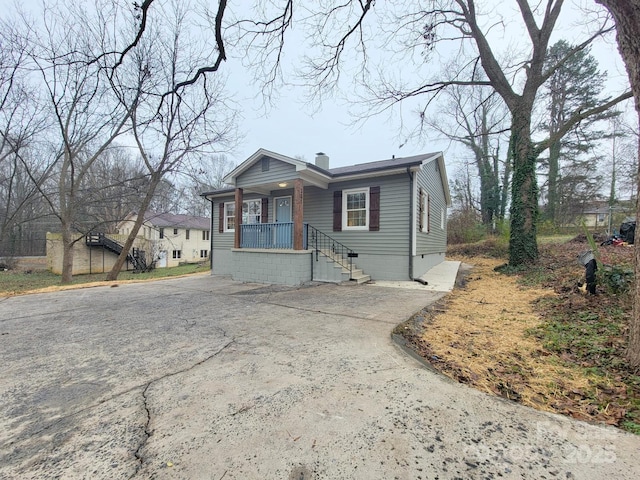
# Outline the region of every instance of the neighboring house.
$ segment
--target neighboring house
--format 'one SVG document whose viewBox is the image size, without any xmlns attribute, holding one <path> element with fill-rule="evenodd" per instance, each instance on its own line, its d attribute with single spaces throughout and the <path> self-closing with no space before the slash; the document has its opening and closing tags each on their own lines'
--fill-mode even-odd
<svg viewBox="0 0 640 480">
<path fill-rule="evenodd" d="M 210 246 L 210 219 L 206 217 L 200 217 L 178 214 L 147 212 L 143 223 L 137 235 L 149 241 L 152 251 L 146 253 L 147 258 L 153 258 L 156 262 L 156 267 L 172 267 L 184 263 L 192 263 L 204 261 L 208 261 Z M 116 231 L 123 236 L 129 234 L 137 218 L 137 213 L 132 213 L 127 216 L 125 220 L 119 223 Z"/>
<path fill-rule="evenodd" d="M 361 282 L 369 280 L 413 280 L 423 275 L 432 267 L 444 260 L 446 247 L 446 220 L 450 197 L 443 156 L 440 152 L 404 158 L 395 158 L 345 167 L 329 168 L 329 156 L 319 153 L 314 164 L 265 150 L 261 148 L 229 174 L 224 181 L 233 187 L 202 194 L 212 203 L 212 224 L 214 228 L 211 237 L 212 274 L 230 274 L 234 280 L 295 285 L 313 280 L 336 282 L 349 279 Z"/>
<path fill-rule="evenodd" d="M 610 223 L 610 216 L 612 229 L 617 229 L 621 220 L 630 214 L 635 214 L 635 205 L 633 201 L 620 201 L 611 208 L 606 200 L 583 205 L 566 215 L 568 219 L 561 223 L 561 226 L 567 227 L 582 226 L 583 224 L 588 228 L 597 231 L 603 231 L 608 230 Z"/>
<path fill-rule="evenodd" d="M 610 213 L 611 213 L 609 206 L 601 206 L 595 205 L 593 206 L 586 206 L 583 210 L 579 218 L 584 221 L 586 227 L 597 229 L 608 229 Z"/>
</svg>

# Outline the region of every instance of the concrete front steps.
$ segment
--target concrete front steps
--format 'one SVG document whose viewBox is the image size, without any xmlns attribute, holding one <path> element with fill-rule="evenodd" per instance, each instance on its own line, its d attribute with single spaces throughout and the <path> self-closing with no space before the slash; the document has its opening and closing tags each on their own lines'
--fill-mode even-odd
<svg viewBox="0 0 640 480">
<path fill-rule="evenodd" d="M 351 282 L 349 276 L 349 270 L 341 265 L 333 258 L 333 254 L 320 251 L 317 261 L 314 254 L 313 275 L 313 281 L 337 283 L 355 282 L 357 285 L 371 281 L 371 277 L 358 268 L 353 263 L 352 268 Z"/>
</svg>

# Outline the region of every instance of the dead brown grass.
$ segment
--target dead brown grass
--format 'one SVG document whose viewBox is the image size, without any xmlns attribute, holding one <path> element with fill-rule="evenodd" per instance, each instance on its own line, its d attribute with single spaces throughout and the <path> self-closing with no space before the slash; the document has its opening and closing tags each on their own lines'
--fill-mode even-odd
<svg viewBox="0 0 640 480">
<path fill-rule="evenodd" d="M 497 273 L 494 268 L 504 263 L 504 260 L 474 256 L 472 269 L 464 288 L 458 288 L 446 299 L 444 307 L 431 314 L 423 313 L 427 318 L 419 332 L 415 332 L 412 341 L 422 355 L 444 373 L 459 381 L 470 384 L 479 389 L 543 410 L 567 414 L 577 418 L 594 419 L 594 404 L 588 397 L 594 388 L 617 388 L 621 387 L 610 383 L 603 385 L 602 377 L 589 376 L 579 365 L 568 364 L 555 354 L 545 350 L 538 339 L 527 334 L 528 330 L 539 325 L 542 321 L 533 304 L 542 298 L 557 295 L 552 288 L 530 288 L 518 284 L 517 277 Z M 598 411 L 597 420 L 615 424 L 621 416 L 614 411 L 608 418 L 606 408 Z M 459 258 L 464 262 L 470 263 L 470 258 Z"/>
</svg>

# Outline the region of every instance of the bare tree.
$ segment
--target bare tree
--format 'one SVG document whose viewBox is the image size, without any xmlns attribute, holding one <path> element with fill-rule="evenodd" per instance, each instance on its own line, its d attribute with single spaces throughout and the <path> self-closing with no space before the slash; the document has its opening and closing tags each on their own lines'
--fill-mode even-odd
<svg viewBox="0 0 640 480">
<path fill-rule="evenodd" d="M 620 52 L 625 62 L 633 94 L 636 111 L 640 125 L 640 0 L 595 0 L 609 10 L 615 19 L 617 40 Z M 640 368 L 640 281 L 635 281 L 634 309 L 633 318 L 630 323 L 629 344 L 627 355 L 631 366 L 636 369 Z M 638 279 L 640 274 L 640 234 L 636 228 L 635 255 L 635 278 Z M 640 218 L 640 202 L 636 201 L 636 218 Z M 640 190 L 640 169 L 636 174 L 637 186 Z"/>
<path fill-rule="evenodd" d="M 0 34 L 0 250 L 14 252 L 14 247 L 24 239 L 22 235 L 16 235 L 16 231 L 22 231 L 22 225 L 49 212 L 43 207 L 37 187 L 32 182 L 27 173 L 27 165 L 38 185 L 42 185 L 50 173 L 37 159 L 36 149 L 39 137 L 46 125 L 46 120 L 38 111 L 36 107 L 37 93 L 30 86 L 26 78 L 25 66 L 27 59 L 25 44 L 13 36 L 11 28 L 7 30 L 1 29 Z M 10 236 L 12 248 L 6 248 Z"/>
<path fill-rule="evenodd" d="M 137 211 L 138 215 L 117 261 L 107 276 L 107 280 L 116 280 L 144 220 L 144 215 L 152 201 L 157 187 L 167 175 L 177 172 L 195 163 L 203 155 L 230 148 L 237 141 L 236 114 L 223 93 L 223 84 L 219 76 L 214 79 L 200 78 L 192 83 L 176 88 L 184 79 L 198 75 L 194 65 L 206 64 L 211 57 L 210 49 L 189 35 L 190 7 L 188 3 L 174 3 L 166 17 L 170 22 L 164 24 L 157 20 L 149 23 L 146 28 L 147 37 L 136 44 L 123 62 L 129 62 L 130 78 L 136 79 L 136 87 L 145 92 L 143 98 L 132 106 L 131 131 L 149 177 L 144 196 Z M 114 76 L 124 84 L 128 78 L 122 68 Z"/>
<path fill-rule="evenodd" d="M 84 179 L 81 195 L 84 200 L 80 208 L 79 215 L 86 219 L 89 224 L 100 226 L 102 231 L 113 233 L 118 222 L 123 220 L 127 215 L 136 210 L 142 196 L 148 180 L 146 170 L 140 161 L 132 157 L 131 150 L 117 144 L 113 144 L 92 164 Z"/>
<path fill-rule="evenodd" d="M 96 43 L 89 26 L 93 20 L 79 7 L 44 3 L 41 23 L 35 24 L 23 16 L 20 27 L 13 29 L 13 37 L 26 46 L 25 52 L 36 88 L 41 92 L 39 109 L 52 120 L 46 135 L 49 147 L 45 170 L 51 172 L 50 180 L 55 180 L 55 188 L 49 188 L 52 184 L 42 185 L 30 169 L 29 175 L 59 221 L 62 233 L 63 253 L 62 283 L 71 283 L 73 268 L 73 246 L 81 238 L 84 231 L 79 213 L 86 198 L 82 195 L 87 176 L 92 166 L 122 132 L 131 112 L 113 98 L 105 72 L 98 63 L 91 63 Z"/>
<path fill-rule="evenodd" d="M 372 98 L 370 105 L 377 111 L 383 111 L 392 105 L 417 97 L 426 97 L 422 118 L 429 104 L 443 91 L 455 86 L 484 85 L 494 89 L 510 111 L 510 146 L 509 157 L 512 162 L 510 264 L 517 265 L 533 262 L 537 258 L 536 227 L 538 212 L 538 194 L 536 176 L 536 163 L 540 154 L 582 120 L 607 109 L 630 96 L 630 92 L 625 92 L 592 108 L 578 109 L 570 114 L 563 126 L 543 141 L 535 142 L 532 138 L 532 118 L 537 95 L 541 87 L 555 71 L 594 40 L 613 29 L 605 22 L 595 31 L 589 34 L 565 55 L 550 64 L 545 61 L 550 39 L 555 29 L 564 4 L 564 0 L 547 0 L 533 6 L 525 0 L 515 0 L 524 36 L 520 39 L 520 50 L 523 54 L 517 63 L 501 61 L 498 53 L 502 45 L 494 40 L 493 30 L 501 24 L 488 24 L 484 18 L 483 5 L 473 0 L 442 0 L 431 2 L 424 8 L 416 7 L 413 3 L 405 2 L 395 5 L 395 14 L 388 23 L 387 35 L 380 42 L 395 51 L 404 50 L 409 58 L 426 64 L 430 54 L 451 41 L 461 42 L 458 54 L 469 60 L 460 68 L 440 78 L 431 71 L 415 85 L 405 85 L 394 81 L 388 74 L 381 76 L 376 84 L 371 81 L 368 66 L 366 17 L 374 19 L 372 2 L 360 3 L 346 2 L 319 14 L 319 26 L 331 26 L 332 30 L 321 28 L 319 36 L 320 52 L 310 59 L 307 78 L 314 83 L 319 93 L 335 84 L 340 78 L 343 57 L 348 51 L 360 51 L 363 64 L 361 74 Z M 476 76 L 479 67 L 483 70 L 486 80 Z M 348 29 L 335 29 L 341 23 L 352 27 Z M 508 19 L 513 26 L 515 19 Z"/>
<path fill-rule="evenodd" d="M 224 186 L 223 178 L 235 168 L 235 164 L 223 154 L 217 154 L 213 155 L 205 155 L 198 159 L 195 159 L 196 163 L 188 165 L 181 174 L 178 183 L 181 189 L 180 212 L 198 216 L 206 216 L 210 214 L 209 209 L 210 203 L 205 201 L 201 195 L 203 192 L 223 188 Z"/>
<path fill-rule="evenodd" d="M 464 146 L 472 153 L 480 187 L 478 203 L 482 222 L 486 227 L 492 227 L 497 220 L 503 220 L 505 212 L 502 197 L 507 195 L 510 178 L 510 163 L 500 158 L 501 144 L 505 142 L 505 133 L 507 126 L 507 111 L 502 101 L 490 87 L 479 86 L 467 87 L 455 86 L 445 92 L 444 101 L 435 117 L 428 121 L 429 128 Z"/>
<path fill-rule="evenodd" d="M 444 91 L 454 86 L 486 86 L 494 89 L 506 105 L 510 115 L 509 159 L 512 165 L 510 263 L 516 265 L 531 263 L 537 259 L 536 224 L 538 213 L 538 188 L 536 178 L 536 166 L 539 155 L 586 118 L 603 112 L 631 96 L 631 92 L 625 92 L 591 107 L 573 110 L 562 126 L 540 142 L 532 139 L 532 119 L 538 91 L 556 71 L 595 40 L 612 31 L 614 27 L 605 19 L 598 19 L 573 47 L 553 62 L 546 62 L 547 51 L 564 5 L 564 0 L 546 0 L 532 5 L 526 0 L 512 0 L 520 18 L 505 18 L 497 11 L 490 12 L 498 19 L 493 22 L 487 20 L 487 4 L 474 0 L 433 0 L 424 5 L 408 1 L 380 4 L 372 0 L 332 2 L 315 5 L 296 6 L 292 0 L 281 0 L 256 9 L 252 18 L 235 17 L 231 25 L 238 31 L 229 43 L 234 49 L 244 45 L 248 64 L 258 69 L 257 79 L 262 81 L 263 91 L 269 92 L 279 79 L 287 35 L 296 21 L 305 27 L 309 41 L 305 67 L 301 69 L 312 99 L 320 99 L 327 94 L 331 95 L 344 79 L 353 79 L 362 88 L 365 110 L 360 114 L 365 116 L 386 112 L 395 105 L 414 99 L 425 98 L 419 117 L 420 122 L 425 121 L 427 108 Z M 415 66 L 417 83 L 409 84 L 389 68 L 388 57 L 378 61 L 380 67 L 375 69 L 375 57 L 384 51 Z M 519 27 L 524 34 L 518 40 L 519 59 L 513 61 L 500 59 L 505 41 L 495 30 Z M 453 44 L 458 45 L 455 55 L 464 59 L 457 70 L 443 73 L 434 68 L 433 55 Z M 226 4 L 218 4 L 216 19 L 221 19 Z M 480 69 L 485 73 L 483 77 L 476 75 Z"/>
</svg>

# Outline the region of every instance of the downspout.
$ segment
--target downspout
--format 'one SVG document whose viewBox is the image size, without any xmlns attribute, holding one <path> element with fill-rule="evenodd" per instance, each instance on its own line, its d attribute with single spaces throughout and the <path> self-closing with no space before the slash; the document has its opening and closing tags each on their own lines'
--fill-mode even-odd
<svg viewBox="0 0 640 480">
<path fill-rule="evenodd" d="M 410 197 L 409 238 L 408 260 L 409 266 L 409 278 L 412 282 L 414 280 L 413 275 L 413 260 L 412 256 L 413 252 L 413 239 L 414 219 L 414 204 L 413 191 L 414 177 L 411 171 L 410 167 L 407 167 L 407 173 L 409 177 L 410 181 L 409 185 Z"/>
<path fill-rule="evenodd" d="M 210 237 L 209 241 L 210 241 L 209 257 L 210 269 L 212 275 L 213 273 L 213 247 L 214 229 L 213 231 L 214 223 L 214 204 L 213 199 L 207 198 L 209 201 L 211 206 L 210 221 Z"/>
</svg>

